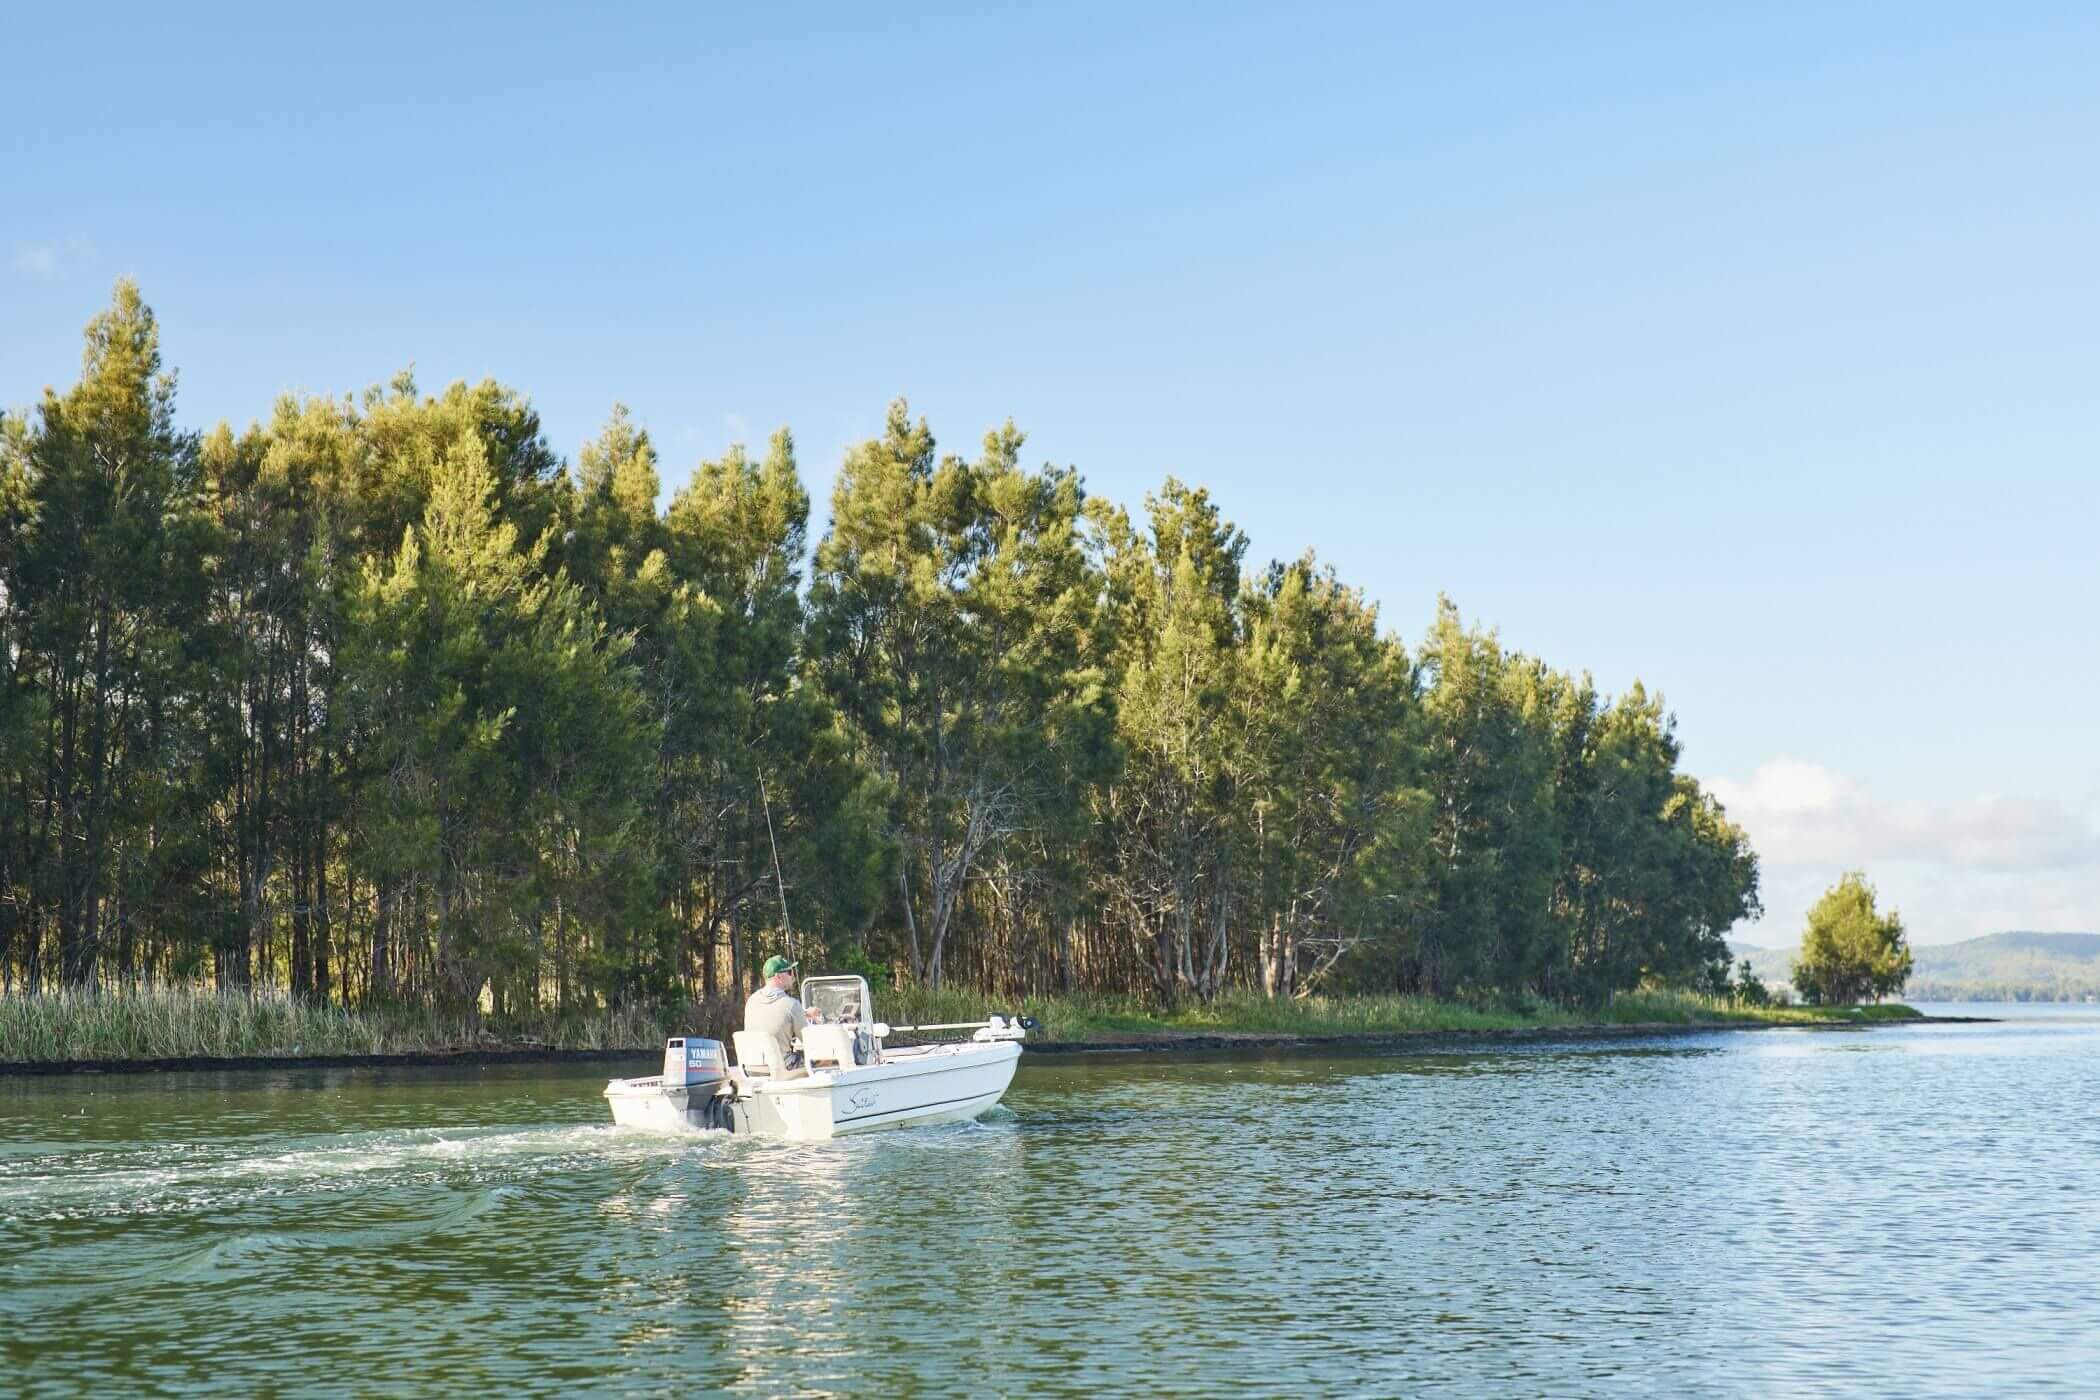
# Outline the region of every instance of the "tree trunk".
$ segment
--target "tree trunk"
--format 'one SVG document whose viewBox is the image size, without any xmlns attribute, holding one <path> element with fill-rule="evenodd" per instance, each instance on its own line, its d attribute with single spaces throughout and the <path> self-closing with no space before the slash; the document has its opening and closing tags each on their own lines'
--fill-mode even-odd
<svg viewBox="0 0 2100 1400">
<path fill-rule="evenodd" d="M 746 961 L 743 941 L 741 915 L 741 896 L 730 904 L 730 972 L 732 994 L 738 997 L 746 996 Z"/>
<path fill-rule="evenodd" d="M 311 998 L 312 969 L 311 964 L 311 922 L 312 894 L 308 846 L 301 833 L 295 828 L 292 853 L 292 917 L 289 976 L 290 990 L 295 997 L 303 1000 Z"/>
<path fill-rule="evenodd" d="M 940 865 L 936 863 L 934 869 L 936 878 L 930 955 L 928 961 L 928 985 L 937 991 L 942 984 L 945 938 L 952 921 L 958 884 L 952 875 L 944 879 Z"/>
<path fill-rule="evenodd" d="M 1262 985 L 1265 996 L 1273 999 L 1291 996 L 1295 980 L 1295 915 L 1288 921 L 1279 910 L 1272 913 L 1270 928 L 1262 936 L 1260 951 Z"/>
<path fill-rule="evenodd" d="M 1222 991 L 1229 961 L 1228 925 L 1229 901 L 1221 875 L 1218 889 L 1214 892 L 1212 900 L 1212 937 L 1206 950 L 1200 995 L 1207 1001 Z"/>
<path fill-rule="evenodd" d="M 908 947 L 914 983 L 923 983 L 925 970 L 914 910 L 910 878 L 910 862 L 900 860 L 899 871 L 900 892 L 908 935 Z"/>
<path fill-rule="evenodd" d="M 330 993 L 331 926 L 325 826 L 316 819 L 312 824 L 310 861 L 313 874 L 313 899 L 312 997 L 317 1003 L 326 1004 Z"/>
</svg>

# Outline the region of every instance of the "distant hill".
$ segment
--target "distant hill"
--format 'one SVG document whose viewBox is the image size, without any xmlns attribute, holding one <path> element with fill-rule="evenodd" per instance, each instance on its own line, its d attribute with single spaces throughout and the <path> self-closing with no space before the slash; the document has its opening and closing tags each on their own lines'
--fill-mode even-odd
<svg viewBox="0 0 2100 1400">
<path fill-rule="evenodd" d="M 2015 931 L 1989 935 L 1952 944 L 1913 948 L 1915 969 L 1903 996 L 1914 1000 L 2079 1001 L 2089 996 L 2100 999 L 2100 933 L 2050 933 Z M 1769 947 L 1731 942 L 1737 958 L 1749 957 L 1756 975 L 1770 983 L 1786 982 L 1799 947 Z"/>
<path fill-rule="evenodd" d="M 1798 945 L 1782 947 L 1769 947 L 1731 941 L 1730 947 L 1738 961 L 1748 957 L 1757 976 L 1768 983 L 1775 984 L 1789 982 L 1791 975 L 1791 963 L 1798 954 Z"/>
</svg>

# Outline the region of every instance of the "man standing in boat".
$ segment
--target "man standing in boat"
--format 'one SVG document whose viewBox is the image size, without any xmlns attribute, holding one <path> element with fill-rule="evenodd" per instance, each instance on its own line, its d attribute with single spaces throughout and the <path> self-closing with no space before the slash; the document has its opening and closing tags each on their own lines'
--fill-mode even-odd
<svg viewBox="0 0 2100 1400">
<path fill-rule="evenodd" d="M 802 1065 L 802 1055 L 795 1042 L 811 1018 L 792 990 L 798 965 L 782 955 L 767 958 L 762 967 L 763 984 L 746 1002 L 744 1031 L 766 1034 L 779 1046 L 780 1063 L 791 1070 Z"/>
</svg>

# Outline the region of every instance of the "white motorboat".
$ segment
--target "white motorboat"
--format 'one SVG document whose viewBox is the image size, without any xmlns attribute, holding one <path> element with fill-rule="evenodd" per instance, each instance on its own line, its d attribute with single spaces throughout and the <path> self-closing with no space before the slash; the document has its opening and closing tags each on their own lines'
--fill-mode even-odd
<svg viewBox="0 0 2100 1400">
<path fill-rule="evenodd" d="M 856 976 L 806 978 L 802 989 L 813 1020 L 803 1031 L 798 1055 L 783 1063 L 771 1036 L 740 1031 L 733 1034 L 737 1064 L 731 1065 L 719 1040 L 675 1037 L 667 1042 L 663 1075 L 611 1081 L 605 1091 L 616 1124 L 657 1128 L 707 1128 L 807 1140 L 894 1127 L 973 1119 L 998 1103 L 1014 1077 L 1029 1019 L 994 1015 L 983 1022 L 894 1027 L 875 1020 L 867 981 Z M 894 1032 L 972 1032 L 970 1039 L 893 1048 L 883 1042 Z"/>
</svg>

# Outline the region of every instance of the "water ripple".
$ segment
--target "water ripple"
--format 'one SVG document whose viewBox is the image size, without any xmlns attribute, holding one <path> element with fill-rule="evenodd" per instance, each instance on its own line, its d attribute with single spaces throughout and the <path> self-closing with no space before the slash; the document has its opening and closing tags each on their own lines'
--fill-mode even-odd
<svg viewBox="0 0 2100 1400">
<path fill-rule="evenodd" d="M 1738 1394 L 2077 1390 L 2100 1372 L 2100 1223 L 2093 1212 L 2100 1143 L 2090 1104 L 2100 1065 L 2100 1025 L 2088 1022 L 1435 1049 L 1431 1053 L 1028 1062 L 1005 1107 L 981 1122 L 818 1144 L 620 1130 L 605 1125 L 600 1076 L 564 1070 L 191 1076 L 120 1084 L 0 1083 L 0 1357 L 25 1394 L 197 1388 L 324 1392 L 502 1388 L 627 1393 L 1134 1392 Z"/>
</svg>

